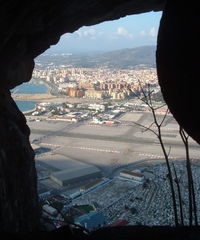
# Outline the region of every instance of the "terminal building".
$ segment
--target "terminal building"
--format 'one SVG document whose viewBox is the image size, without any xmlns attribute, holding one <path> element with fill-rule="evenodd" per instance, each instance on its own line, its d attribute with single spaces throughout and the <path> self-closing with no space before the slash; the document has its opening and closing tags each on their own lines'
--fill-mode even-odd
<svg viewBox="0 0 200 240">
<path fill-rule="evenodd" d="M 143 182 L 144 180 L 144 175 L 142 173 L 129 171 L 128 170 L 124 170 L 120 172 L 120 176 L 124 178 L 129 179 L 140 182 Z"/>
<path fill-rule="evenodd" d="M 87 166 L 76 169 L 66 169 L 56 172 L 52 173 L 50 176 L 51 179 L 55 182 L 61 186 L 65 186 L 69 184 L 73 184 L 74 183 L 79 182 L 92 178 L 97 178 L 101 177 L 101 172 L 97 167 L 93 166 L 88 166 L 87 164 Z"/>
</svg>

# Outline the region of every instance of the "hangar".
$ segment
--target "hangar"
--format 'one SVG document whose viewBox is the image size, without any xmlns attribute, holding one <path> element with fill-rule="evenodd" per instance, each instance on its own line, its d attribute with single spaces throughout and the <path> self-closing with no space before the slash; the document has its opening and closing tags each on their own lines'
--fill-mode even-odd
<svg viewBox="0 0 200 240">
<path fill-rule="evenodd" d="M 82 167 L 79 169 L 66 169 L 52 173 L 50 176 L 51 179 L 55 182 L 61 186 L 65 186 L 68 184 L 70 184 L 82 181 L 88 179 L 92 178 L 96 178 L 101 177 L 101 172 L 97 167 L 93 166 L 88 166 Z"/>
</svg>

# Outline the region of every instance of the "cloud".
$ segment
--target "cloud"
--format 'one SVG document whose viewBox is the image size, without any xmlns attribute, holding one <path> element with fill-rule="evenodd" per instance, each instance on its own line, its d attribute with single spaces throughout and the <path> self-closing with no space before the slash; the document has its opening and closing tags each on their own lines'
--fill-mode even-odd
<svg viewBox="0 0 200 240">
<path fill-rule="evenodd" d="M 149 31 L 149 35 L 152 37 L 157 37 L 157 29 L 154 27 L 152 27 Z"/>
<path fill-rule="evenodd" d="M 66 33 L 65 36 L 66 39 L 70 39 L 72 34 L 70 33 Z"/>
<path fill-rule="evenodd" d="M 122 36 L 128 38 L 133 38 L 133 34 L 129 33 L 126 28 L 122 27 L 118 27 L 117 29 L 117 33 L 116 33 L 118 36 Z"/>
<path fill-rule="evenodd" d="M 125 36 L 129 33 L 128 32 L 125 28 L 121 27 L 118 27 L 117 30 L 117 34 L 120 35 Z"/>
<path fill-rule="evenodd" d="M 85 36 L 94 36 L 96 34 L 96 30 L 92 28 L 87 30 L 86 30 L 83 32 Z"/>
<path fill-rule="evenodd" d="M 95 34 L 96 36 L 96 30 L 94 28 L 90 28 L 85 30 L 81 29 L 80 29 L 75 32 L 78 36 L 79 38 L 88 37 L 91 39 L 96 39 Z"/>
</svg>

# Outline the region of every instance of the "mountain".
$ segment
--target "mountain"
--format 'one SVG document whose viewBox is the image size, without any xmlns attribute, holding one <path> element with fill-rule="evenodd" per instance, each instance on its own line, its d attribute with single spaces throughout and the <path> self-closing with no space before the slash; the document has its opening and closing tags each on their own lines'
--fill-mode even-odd
<svg viewBox="0 0 200 240">
<path fill-rule="evenodd" d="M 41 62 L 41 63 L 49 65 L 50 63 L 54 63 L 56 65 L 68 65 L 74 67 L 90 67 L 88 68 L 104 67 L 124 69 L 136 69 L 154 67 L 156 66 L 155 59 L 155 54 L 156 46 L 144 46 L 140 47 L 127 49 L 123 49 L 104 53 L 101 54 L 89 55 L 82 56 L 84 55 L 62 54 L 44 54 L 35 59 Z"/>
<path fill-rule="evenodd" d="M 125 49 L 109 52 L 102 54 L 95 55 L 93 58 L 93 62 L 96 58 L 96 64 L 100 66 L 102 65 L 106 65 L 109 67 L 120 68 L 124 68 L 126 69 L 135 67 L 139 65 L 145 65 L 149 67 L 155 67 L 155 46 L 145 46 L 141 47 L 133 48 L 129 49 Z"/>
</svg>

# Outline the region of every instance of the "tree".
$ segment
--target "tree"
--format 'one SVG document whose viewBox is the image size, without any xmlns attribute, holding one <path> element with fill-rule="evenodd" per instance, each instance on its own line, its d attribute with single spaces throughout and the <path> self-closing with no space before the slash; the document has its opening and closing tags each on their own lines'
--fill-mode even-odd
<svg viewBox="0 0 200 240">
<path fill-rule="evenodd" d="M 173 205 L 173 209 L 175 222 L 175 226 L 179 226 L 178 219 L 177 205 L 176 201 L 175 192 L 173 181 L 172 173 L 169 161 L 169 155 L 170 151 L 167 151 L 165 146 L 163 140 L 161 129 L 162 126 L 166 118 L 169 111 L 168 108 L 161 121 L 159 122 L 157 118 L 156 111 L 161 108 L 167 105 L 165 104 L 161 105 L 163 106 L 158 107 L 154 107 L 152 99 L 152 96 L 153 90 L 150 89 L 150 85 L 148 83 L 147 88 L 146 92 L 142 87 L 141 83 L 140 81 L 139 83 L 141 91 L 143 97 L 141 99 L 148 107 L 150 110 L 153 116 L 153 121 L 150 125 L 149 127 L 136 123 L 134 123 L 144 128 L 144 131 L 151 131 L 158 139 L 164 156 L 167 167 L 169 179 L 170 186 L 172 199 Z M 156 125 L 156 130 L 152 129 L 153 124 L 155 127 Z"/>
<path fill-rule="evenodd" d="M 188 189 L 189 207 L 189 225 L 192 226 L 193 222 L 193 217 L 194 215 L 194 220 L 196 227 L 198 224 L 197 211 L 195 195 L 194 184 L 192 173 L 192 169 L 191 164 L 189 152 L 189 143 L 188 141 L 189 137 L 185 132 L 181 126 L 179 130 L 180 135 L 185 147 L 186 155 L 186 165 L 188 181 Z"/>
<path fill-rule="evenodd" d="M 161 129 L 169 111 L 168 108 L 166 111 L 160 123 L 157 118 L 156 111 L 162 107 L 166 106 L 166 103 L 156 108 L 153 104 L 152 98 L 153 90 L 150 89 L 150 85 L 147 85 L 147 90 L 144 90 L 140 82 L 139 83 L 143 98 L 142 96 L 141 100 L 148 106 L 153 116 L 153 121 L 149 127 L 136 123 L 134 123 L 140 126 L 146 131 L 150 131 L 158 138 L 165 160 L 168 172 L 167 177 L 169 180 L 170 187 L 173 206 L 175 225 L 177 226 L 180 224 L 184 225 L 183 207 L 183 203 L 180 186 L 180 181 L 178 178 L 176 170 L 174 164 L 172 163 L 173 168 L 173 172 L 171 168 L 170 163 L 170 157 L 171 146 L 167 152 L 167 150 L 164 143 Z M 189 136 L 185 132 L 181 126 L 179 132 L 179 133 L 184 144 L 186 155 L 186 164 L 188 184 L 188 194 L 189 206 L 188 210 L 189 214 L 189 225 L 192 226 L 193 224 L 193 220 L 194 218 L 194 223 L 197 227 L 198 223 L 197 210 L 195 195 L 194 184 L 192 173 L 192 170 L 189 152 L 189 145 L 188 140 Z M 177 205 L 179 203 L 180 218 L 180 222 L 179 224 L 178 213 Z M 174 182 L 177 187 L 178 203 L 177 202 L 175 189 Z M 152 130 L 152 126 L 155 126 L 156 128 Z M 174 172 L 175 177 L 173 177 L 173 173 Z"/>
</svg>

